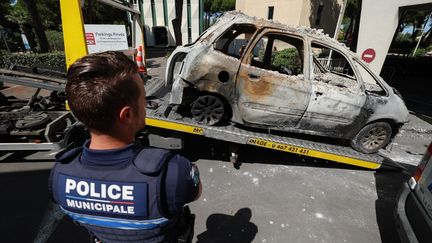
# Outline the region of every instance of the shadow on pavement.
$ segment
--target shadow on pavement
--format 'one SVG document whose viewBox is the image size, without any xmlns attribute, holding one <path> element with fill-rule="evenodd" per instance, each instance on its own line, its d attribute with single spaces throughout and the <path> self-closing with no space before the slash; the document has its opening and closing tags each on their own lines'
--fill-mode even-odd
<svg viewBox="0 0 432 243">
<path fill-rule="evenodd" d="M 225 242 L 248 243 L 252 242 L 256 235 L 258 231 L 258 227 L 254 223 L 250 222 L 252 215 L 251 209 L 247 208 L 243 208 L 238 210 L 234 216 L 222 214 L 213 214 L 208 217 L 206 223 L 207 230 L 197 236 L 197 243 L 220 243 Z"/>
<path fill-rule="evenodd" d="M 199 159 L 230 161 L 230 152 L 237 151 L 238 155 L 238 160 L 242 163 L 257 163 L 262 164 L 287 165 L 328 168 L 343 169 L 368 170 L 363 168 L 321 159 L 298 155 L 285 152 L 262 148 L 250 145 L 240 145 L 212 139 L 208 138 L 198 138 L 192 136 L 185 140 L 185 148 L 181 151 L 177 151 L 191 161 L 196 161 Z"/>
<path fill-rule="evenodd" d="M 150 58 L 165 57 L 170 55 L 175 48 L 173 47 L 157 48 L 157 47 L 155 48 L 146 48 L 146 58 Z"/>
<path fill-rule="evenodd" d="M 48 196 L 47 185 L 49 170 L 42 170 L 40 171 L 5 173 L 0 173 L 0 189 L 2 214 L 0 220 L 0 233 L 2 242 L 31 242 L 36 232 L 39 222 L 43 215 Z"/>
<path fill-rule="evenodd" d="M 48 185 L 49 170 L 38 170 L 34 171 L 5 173 L 0 173 L 0 194 L 2 198 L 1 202 L 2 214 L 0 218 L 0 228 L 1 242 L 32 242 L 37 232 L 49 200 L 47 184 Z M 75 231 L 70 227 L 64 227 L 61 225 L 72 224 L 71 222 L 63 222 L 58 228 L 58 232 L 64 235 L 63 239 L 59 241 L 54 240 L 49 242 L 84 242 L 80 238 L 83 234 L 77 230 Z M 88 240 L 88 235 L 84 232 L 86 241 Z M 62 240 L 68 238 L 71 240 Z"/>
<path fill-rule="evenodd" d="M 154 60 L 147 60 L 146 65 L 147 63 L 147 68 L 156 68 L 160 67 L 160 64 L 155 62 Z"/>
<path fill-rule="evenodd" d="M 415 167 L 411 165 L 404 165 L 408 169 L 405 171 L 378 171 L 374 173 L 375 178 L 377 197 L 375 204 L 377 222 L 382 242 L 387 243 L 395 243 L 400 242 L 394 221 L 393 216 L 397 200 L 397 196 L 403 184 L 410 178 L 412 174 L 415 169 Z"/>
</svg>

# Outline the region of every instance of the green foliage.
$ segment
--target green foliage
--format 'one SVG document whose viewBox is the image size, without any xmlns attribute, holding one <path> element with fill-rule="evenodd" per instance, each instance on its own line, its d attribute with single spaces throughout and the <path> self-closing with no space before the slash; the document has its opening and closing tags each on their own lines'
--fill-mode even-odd
<svg viewBox="0 0 432 243">
<path fill-rule="evenodd" d="M 33 66 L 39 64 L 48 66 L 65 71 L 66 70 L 65 57 L 63 52 L 54 52 L 52 53 L 41 53 L 43 54 L 35 53 L 13 54 L 6 54 L 0 56 L 0 68 L 9 68 L 13 65 Z"/>
<path fill-rule="evenodd" d="M 45 28 L 58 29 L 61 23 L 60 13 L 59 2 L 58 0 L 46 0 L 42 1 L 37 1 L 36 4 L 37 10 L 41 19 L 42 23 Z M 32 24 L 28 9 L 24 2 L 25 1 L 20 0 L 15 6 L 3 6 L 5 13 L 5 17 L 11 22 L 16 23 L 20 25 L 27 24 Z"/>
<path fill-rule="evenodd" d="M 358 17 L 361 13 L 361 1 L 363 0 L 347 0 L 346 5 L 344 16 L 342 20 L 342 23 L 340 32 L 344 34 L 338 36 L 338 40 L 346 40 L 354 35 L 355 35 L 356 27 L 358 27 L 359 23 L 357 19 L 358 19 Z"/>
<path fill-rule="evenodd" d="M 21 28 L 23 24 L 30 22 L 30 19 L 28 11 L 26 7 L 23 2 L 24 1 L 20 1 L 13 7 L 11 7 L 7 10 L 9 10 L 9 13 L 5 15 L 6 19 L 10 21 L 11 22 L 19 24 L 19 25 Z"/>
<path fill-rule="evenodd" d="M 236 1 L 234 0 L 205 0 L 204 5 L 204 11 L 210 13 L 218 13 L 226 11 L 234 10 L 235 8 Z"/>
<path fill-rule="evenodd" d="M 412 42 L 410 35 L 411 34 L 405 33 L 403 33 L 399 32 L 399 34 L 398 32 L 394 41 L 397 42 Z"/>
<path fill-rule="evenodd" d="M 58 0 L 46 0 L 40 1 L 41 0 L 37 1 L 37 8 L 43 25 L 44 25 L 45 29 L 57 30 L 61 31 L 61 18 L 60 5 L 60 1 Z"/>
<path fill-rule="evenodd" d="M 223 11 L 228 11 L 233 10 L 235 9 L 236 1 L 234 0 L 223 0 L 221 4 L 220 10 Z"/>
<path fill-rule="evenodd" d="M 346 4 L 345 15 L 346 15 L 351 18 L 353 16 L 358 12 L 360 11 L 361 5 L 360 6 L 361 2 L 360 0 L 348 0 Z"/>
<path fill-rule="evenodd" d="M 127 25 L 128 23 L 127 15 L 125 11 L 116 8 L 100 2 L 96 0 L 86 0 L 84 3 L 83 14 L 84 22 L 88 24 L 120 24 Z"/>
<path fill-rule="evenodd" d="M 302 73 L 302 64 L 299 55 L 298 50 L 295 48 L 290 48 L 279 51 L 276 51 L 272 53 L 272 68 L 277 70 L 281 70 L 285 67 L 290 69 L 295 74 Z"/>
<path fill-rule="evenodd" d="M 52 51 L 63 51 L 64 49 L 63 36 L 62 32 L 50 30 L 45 32 Z"/>
<path fill-rule="evenodd" d="M 414 57 L 422 57 L 426 55 L 426 53 L 427 53 L 431 51 L 432 51 L 432 45 L 428 46 L 430 47 L 424 48 L 420 47 L 417 49 L 415 55 L 414 53 Z"/>
<path fill-rule="evenodd" d="M 428 52 L 426 48 L 418 48 L 416 51 L 415 55 L 413 56 L 418 57 L 424 56 L 427 52 Z"/>
</svg>

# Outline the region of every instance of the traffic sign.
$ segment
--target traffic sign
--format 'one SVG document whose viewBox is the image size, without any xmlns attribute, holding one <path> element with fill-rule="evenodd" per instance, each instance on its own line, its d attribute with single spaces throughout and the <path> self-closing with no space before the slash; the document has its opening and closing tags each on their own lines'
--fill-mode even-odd
<svg viewBox="0 0 432 243">
<path fill-rule="evenodd" d="M 367 49 L 363 52 L 361 57 L 363 61 L 367 62 L 365 63 L 370 63 L 375 59 L 376 53 L 374 49 L 370 48 L 368 49 Z"/>
</svg>

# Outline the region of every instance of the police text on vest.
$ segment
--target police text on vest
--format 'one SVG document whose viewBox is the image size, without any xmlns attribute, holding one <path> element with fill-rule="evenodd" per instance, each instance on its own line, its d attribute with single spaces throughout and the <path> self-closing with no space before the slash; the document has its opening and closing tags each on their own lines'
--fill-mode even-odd
<svg viewBox="0 0 432 243">
<path fill-rule="evenodd" d="M 65 190 L 67 206 L 69 207 L 86 210 L 99 211 L 110 213 L 134 214 L 134 208 L 133 204 L 134 196 L 133 194 L 134 190 L 134 186 L 130 185 L 121 185 L 100 183 L 88 182 L 84 180 L 76 180 L 68 178 L 67 177 L 65 185 Z"/>
</svg>

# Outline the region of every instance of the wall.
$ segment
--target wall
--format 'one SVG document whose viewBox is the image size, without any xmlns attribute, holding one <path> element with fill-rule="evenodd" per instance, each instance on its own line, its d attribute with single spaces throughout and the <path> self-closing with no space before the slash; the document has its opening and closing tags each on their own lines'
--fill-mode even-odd
<svg viewBox="0 0 432 243">
<path fill-rule="evenodd" d="M 382 68 L 385 59 L 397 27 L 399 19 L 399 7 L 428 3 L 431 4 L 431 0 L 382 0 L 378 1 L 372 0 L 363 0 L 362 4 L 359 34 L 358 38 L 357 53 L 361 56 L 366 49 L 373 49 L 375 52 L 375 59 L 369 63 L 370 67 L 375 71 L 379 73 Z"/>
<path fill-rule="evenodd" d="M 157 26 L 166 26 L 168 29 L 168 38 L 169 46 L 176 46 L 175 37 L 172 24 L 172 21 L 175 17 L 175 0 L 165 0 L 166 6 L 167 24 L 165 21 L 164 0 L 154 0 L 155 6 L 154 4 L 155 12 L 152 11 L 152 5 L 150 0 L 144 0 L 143 3 L 143 8 L 145 29 L 146 45 L 149 46 L 155 46 L 154 37 L 152 30 L 152 27 Z M 199 10 L 200 2 L 204 3 L 203 0 L 190 0 L 191 18 L 191 25 L 192 29 L 191 34 L 191 41 L 195 40 L 199 35 L 199 26 L 201 19 Z M 183 44 L 188 44 L 188 27 L 187 0 L 183 0 L 183 4 L 182 25 L 181 27 L 182 31 L 182 40 Z M 153 20 L 154 16 L 156 24 L 154 26 Z"/>
<path fill-rule="evenodd" d="M 253 0 L 236 0 L 236 9 L 248 15 L 267 19 L 268 9 L 269 6 L 274 6 L 274 15 L 273 19 L 282 23 L 290 25 L 296 25 L 322 29 L 328 34 L 332 36 L 335 30 L 335 28 L 340 11 L 340 7 L 343 1 L 344 0 L 274 0 L 276 1 L 266 0 L 259 1 Z M 324 5 L 321 15 L 321 20 L 319 25 L 315 25 L 318 9 L 320 4 Z"/>
</svg>

